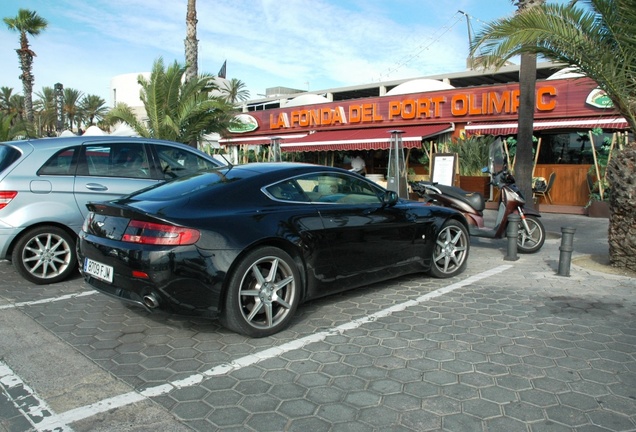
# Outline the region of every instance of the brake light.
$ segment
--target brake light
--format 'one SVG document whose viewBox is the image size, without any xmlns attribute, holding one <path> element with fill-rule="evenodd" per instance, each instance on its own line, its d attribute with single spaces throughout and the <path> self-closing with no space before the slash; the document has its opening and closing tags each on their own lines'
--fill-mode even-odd
<svg viewBox="0 0 636 432">
<path fill-rule="evenodd" d="M 200 234 L 198 230 L 165 224 L 161 224 L 135 220 L 131 220 L 128 225 L 121 241 L 142 244 L 167 245 L 188 245 L 196 243 L 200 239 Z"/>
<path fill-rule="evenodd" d="M 0 209 L 1 209 L 7 206 L 11 200 L 17 196 L 18 191 L 0 191 Z"/>
</svg>

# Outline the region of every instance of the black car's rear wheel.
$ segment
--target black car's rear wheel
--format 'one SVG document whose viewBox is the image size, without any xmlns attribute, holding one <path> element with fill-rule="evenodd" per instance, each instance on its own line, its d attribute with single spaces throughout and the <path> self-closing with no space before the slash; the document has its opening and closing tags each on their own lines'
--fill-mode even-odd
<svg viewBox="0 0 636 432">
<path fill-rule="evenodd" d="M 59 282 L 69 277 L 72 272 L 76 271 L 76 262 L 75 241 L 73 237 L 63 229 L 53 226 L 40 226 L 32 229 L 24 233 L 17 242 L 12 253 L 12 263 L 20 275 L 26 279 L 36 284 L 47 284 Z"/>
<path fill-rule="evenodd" d="M 431 268 L 429 272 L 432 276 L 440 278 L 449 278 L 461 273 L 465 269 L 470 248 L 468 232 L 464 225 L 455 220 L 448 220 L 442 227 L 437 236 L 433 254 Z"/>
<path fill-rule="evenodd" d="M 229 279 L 225 305 L 220 318 L 223 325 L 233 331 L 253 337 L 265 337 L 278 332 L 287 326 L 294 314 L 300 300 L 300 274 L 292 258 L 285 251 L 272 247 L 262 247 L 251 252 L 243 258 Z"/>
</svg>

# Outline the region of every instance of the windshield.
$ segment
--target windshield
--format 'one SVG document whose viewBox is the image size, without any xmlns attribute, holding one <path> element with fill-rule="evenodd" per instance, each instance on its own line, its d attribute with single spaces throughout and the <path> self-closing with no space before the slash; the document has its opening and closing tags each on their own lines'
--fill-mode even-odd
<svg viewBox="0 0 636 432">
<path fill-rule="evenodd" d="M 506 157 L 504 151 L 503 143 L 501 138 L 497 138 L 490 146 L 489 159 L 490 163 L 489 170 L 492 174 L 496 174 L 502 171 L 507 168 Z"/>
</svg>

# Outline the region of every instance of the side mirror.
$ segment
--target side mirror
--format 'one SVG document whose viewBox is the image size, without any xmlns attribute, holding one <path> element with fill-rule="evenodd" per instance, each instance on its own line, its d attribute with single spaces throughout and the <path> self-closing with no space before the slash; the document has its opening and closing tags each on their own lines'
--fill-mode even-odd
<svg viewBox="0 0 636 432">
<path fill-rule="evenodd" d="M 396 204 L 398 202 L 399 198 L 398 194 L 394 191 L 386 191 L 383 197 L 383 205 L 388 206 L 392 206 Z"/>
</svg>

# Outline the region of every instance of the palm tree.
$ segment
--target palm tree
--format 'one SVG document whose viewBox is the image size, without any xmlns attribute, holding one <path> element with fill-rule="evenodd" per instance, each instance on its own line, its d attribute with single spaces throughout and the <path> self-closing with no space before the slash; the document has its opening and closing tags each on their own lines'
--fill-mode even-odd
<svg viewBox="0 0 636 432">
<path fill-rule="evenodd" d="M 16 115 L 14 120 L 21 121 L 25 120 L 26 117 L 24 108 L 25 104 L 24 100 L 24 96 L 19 94 L 14 94 L 10 96 L 9 105 L 9 113 L 15 113 Z"/>
<path fill-rule="evenodd" d="M 36 92 L 37 99 L 33 102 L 35 117 L 37 117 L 38 122 L 38 134 L 43 135 L 52 136 L 56 128 L 56 123 L 57 117 L 56 112 L 55 93 L 52 87 L 44 86 L 41 92 Z"/>
<path fill-rule="evenodd" d="M 162 58 L 155 61 L 149 80 L 139 75 L 138 81 L 142 88 L 140 95 L 148 117 L 146 122 L 139 121 L 131 108 L 124 104 L 118 104 L 110 112 L 108 118 L 111 122 L 120 121 L 128 124 L 141 136 L 172 140 L 188 144 L 192 142 L 196 143 L 202 134 L 222 131 L 227 127 L 234 109 L 221 98 L 211 96 L 211 92 L 216 89 L 211 75 L 204 74 L 188 81 L 182 80 L 186 68 L 175 61 L 171 66 L 165 68 Z"/>
<path fill-rule="evenodd" d="M 84 94 L 80 91 L 72 88 L 64 88 L 64 111 L 69 122 L 69 128 L 72 132 L 73 128 L 73 124 L 75 119 L 78 115 L 81 109 L 80 104 L 80 100 Z"/>
<path fill-rule="evenodd" d="M 0 111 L 0 142 L 8 141 L 33 136 L 32 124 L 16 118 L 16 114 L 8 114 Z"/>
<path fill-rule="evenodd" d="M 532 197 L 532 176 L 534 160 L 533 157 L 533 134 L 534 112 L 536 100 L 535 94 L 536 80 L 536 55 L 531 52 L 525 52 L 521 54 L 519 85 L 519 103 L 516 160 L 515 167 L 515 177 L 517 180 L 517 184 L 525 197 Z M 544 0 L 519 0 L 513 2 L 517 7 L 517 13 L 521 13 L 527 9 L 544 3 Z M 527 205 L 532 208 L 534 205 L 533 200 L 528 200 Z"/>
<path fill-rule="evenodd" d="M 186 65 L 185 80 L 188 81 L 196 78 L 198 74 L 198 42 L 196 32 L 197 19 L 196 12 L 196 0 L 188 0 L 187 8 L 186 21 L 185 57 Z"/>
<path fill-rule="evenodd" d="M 13 18 L 5 17 L 4 22 L 10 30 L 20 32 L 20 48 L 16 50 L 20 61 L 20 67 L 22 71 L 20 78 L 23 83 L 23 88 L 25 104 L 25 111 L 28 122 L 34 122 L 34 117 L 32 101 L 32 96 L 34 77 L 32 73 L 32 65 L 35 52 L 30 49 L 27 35 L 37 36 L 48 26 L 48 22 L 43 18 L 39 16 L 36 12 L 25 9 L 19 9 L 17 16 Z"/>
<path fill-rule="evenodd" d="M 104 99 L 97 95 L 89 95 L 84 96 L 80 103 L 80 108 L 83 112 L 83 117 L 88 120 L 88 125 L 90 126 L 104 119 L 108 113 L 108 108 Z"/>
<path fill-rule="evenodd" d="M 611 100 L 614 106 L 627 121 L 632 133 L 636 133 L 636 11 L 633 0 L 584 0 L 586 8 L 578 7 L 575 1 L 567 5 L 545 4 L 527 9 L 513 17 L 497 20 L 487 26 L 476 36 L 473 49 L 481 48 L 481 52 L 487 54 L 485 61 L 487 65 L 501 65 L 505 60 L 525 52 L 541 55 L 554 61 L 570 64 L 595 81 Z M 615 157 L 611 161 L 608 167 L 608 177 L 612 190 L 610 201 L 611 214 L 608 239 L 611 265 L 636 270 L 636 218 L 633 209 L 633 198 L 636 194 L 636 143 L 631 143 Z"/>
<path fill-rule="evenodd" d="M 250 96 L 249 92 L 246 88 L 246 84 L 240 80 L 236 78 L 232 78 L 229 82 L 225 82 L 221 90 L 225 95 L 225 99 L 230 103 L 234 105 L 238 102 L 242 102 L 248 100 Z"/>
<path fill-rule="evenodd" d="M 10 101 L 12 96 L 13 88 L 12 88 L 4 86 L 0 87 L 0 110 L 5 113 L 10 113 Z"/>
</svg>

